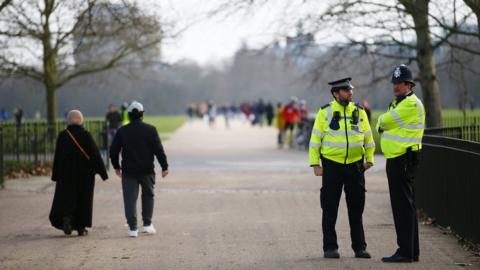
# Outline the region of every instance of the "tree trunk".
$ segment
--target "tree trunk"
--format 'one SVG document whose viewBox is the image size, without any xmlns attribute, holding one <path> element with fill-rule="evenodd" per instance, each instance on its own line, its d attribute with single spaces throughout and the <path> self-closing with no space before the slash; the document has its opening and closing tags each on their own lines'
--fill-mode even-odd
<svg viewBox="0 0 480 270">
<path fill-rule="evenodd" d="M 52 124 L 55 122 L 57 113 L 56 112 L 56 97 L 57 69 L 57 54 L 56 49 L 52 47 L 51 40 L 51 33 L 49 23 L 49 17 L 53 10 L 54 1 L 50 0 L 45 0 L 45 6 L 44 17 L 43 30 L 44 30 L 42 39 L 43 51 L 43 59 L 44 81 L 45 88 L 46 92 L 47 112 L 47 123 Z"/>
<path fill-rule="evenodd" d="M 52 124 L 55 123 L 57 113 L 56 106 L 55 85 L 53 85 L 47 82 L 45 82 L 46 94 L 47 114 L 47 120 L 48 124 Z"/>
<path fill-rule="evenodd" d="M 400 1 L 405 7 L 407 11 L 413 18 L 417 40 L 416 49 L 417 56 L 416 56 L 419 69 L 419 78 L 423 93 L 423 96 L 426 113 L 426 121 L 427 127 L 441 127 L 442 125 L 441 105 L 438 82 L 437 78 L 436 65 L 434 57 L 434 49 L 432 45 L 428 20 L 428 9 L 429 1 L 401 0 Z"/>
</svg>

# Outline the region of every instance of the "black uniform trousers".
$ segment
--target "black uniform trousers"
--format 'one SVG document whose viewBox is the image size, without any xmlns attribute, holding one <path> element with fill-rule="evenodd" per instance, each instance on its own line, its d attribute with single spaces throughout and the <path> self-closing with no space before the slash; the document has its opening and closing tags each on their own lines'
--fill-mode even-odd
<svg viewBox="0 0 480 270">
<path fill-rule="evenodd" d="M 343 187 L 345 191 L 350 227 L 350 232 L 352 243 L 352 248 L 354 251 L 365 250 L 367 245 L 365 241 L 362 218 L 365 202 L 365 182 L 363 164 L 361 161 L 348 164 L 343 164 L 332 161 L 322 157 L 323 172 L 322 185 L 320 196 L 320 200 L 322 211 L 323 251 L 338 249 L 337 238 L 335 227 L 338 213 L 338 209 Z"/>
<path fill-rule="evenodd" d="M 397 252 L 401 255 L 412 259 L 419 256 L 419 247 L 418 224 L 415 201 L 414 184 L 414 179 L 417 166 L 417 163 L 410 162 L 408 155 L 412 153 L 407 153 L 398 157 L 387 159 L 386 169 L 388 180 L 391 203 L 397 237 L 397 243 L 399 247 Z M 416 155 L 417 153 L 412 154 Z"/>
</svg>

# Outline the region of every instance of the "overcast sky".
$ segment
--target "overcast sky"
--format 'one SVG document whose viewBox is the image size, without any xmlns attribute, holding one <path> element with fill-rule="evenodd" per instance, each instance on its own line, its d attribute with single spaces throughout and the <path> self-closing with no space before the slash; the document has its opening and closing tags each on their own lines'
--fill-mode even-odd
<svg viewBox="0 0 480 270">
<path fill-rule="evenodd" d="M 268 4 L 255 8 L 255 12 L 237 12 L 233 14 L 223 14 L 207 18 L 208 13 L 217 7 L 219 2 L 225 2 L 225 0 L 163 0 L 161 5 L 163 19 L 177 22 L 177 29 L 189 26 L 179 37 L 165 42 L 162 47 L 163 59 L 169 62 L 185 59 L 189 59 L 201 64 L 218 64 L 230 57 L 239 49 L 244 41 L 249 47 L 260 48 L 281 35 L 285 29 L 285 22 L 281 19 L 286 17 L 281 14 L 292 7 L 297 0 L 292 0 L 287 4 L 283 4 L 279 1 L 272 1 L 273 4 Z"/>
</svg>

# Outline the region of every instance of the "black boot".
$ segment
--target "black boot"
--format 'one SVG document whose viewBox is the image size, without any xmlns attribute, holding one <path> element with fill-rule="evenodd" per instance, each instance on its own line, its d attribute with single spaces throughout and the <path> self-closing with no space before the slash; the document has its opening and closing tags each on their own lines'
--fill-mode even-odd
<svg viewBox="0 0 480 270">
<path fill-rule="evenodd" d="M 63 223 L 62 227 L 63 231 L 65 234 L 66 235 L 71 235 L 72 231 L 71 220 L 69 217 L 64 217 L 63 219 Z"/>
</svg>

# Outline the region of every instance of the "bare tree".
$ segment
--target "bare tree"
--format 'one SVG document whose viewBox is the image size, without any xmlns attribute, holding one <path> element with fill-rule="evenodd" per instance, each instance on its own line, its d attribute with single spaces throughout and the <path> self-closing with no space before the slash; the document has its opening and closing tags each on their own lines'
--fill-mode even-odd
<svg viewBox="0 0 480 270">
<path fill-rule="evenodd" d="M 344 19 L 348 21 L 353 21 L 353 26 L 366 27 L 374 31 L 384 32 L 376 36 L 369 45 L 364 39 L 359 42 L 351 42 L 359 39 L 349 37 L 350 43 L 355 44 L 361 43 L 373 48 L 373 53 L 391 58 L 403 58 L 407 61 L 416 62 L 419 70 L 418 79 L 422 88 L 424 101 L 426 109 L 426 121 L 428 127 L 441 126 L 441 104 L 434 51 L 442 46 L 448 46 L 453 50 L 460 50 L 476 55 L 480 54 L 479 51 L 461 42 L 454 42 L 460 39 L 452 38 L 456 35 L 472 36 L 476 34 L 464 29 L 472 13 L 468 13 L 457 19 L 458 10 L 456 0 L 452 3 L 443 1 L 435 1 L 436 11 L 432 10 L 430 1 L 398 0 L 398 2 L 359 0 L 350 1 L 346 0 L 334 5 L 324 15 L 330 15 L 337 19 Z M 479 1 L 471 1 L 465 0 L 465 3 L 470 2 L 471 9 L 478 8 Z M 348 20 L 347 16 L 358 16 L 365 21 L 358 23 L 358 20 Z M 397 50 L 385 50 L 389 47 L 397 48 Z M 372 21 L 368 17 L 377 19 Z M 411 38 L 413 31 L 415 38 Z M 409 55 L 409 51 L 414 54 Z"/>
<path fill-rule="evenodd" d="M 442 126 L 441 106 L 435 59 L 433 55 L 434 53 L 434 46 L 432 43 L 429 21 L 429 1 L 399 0 L 399 1 L 405 8 L 405 12 L 411 16 L 414 22 L 414 28 L 416 35 L 416 58 L 419 69 L 419 78 L 422 88 L 424 101 L 426 109 L 426 118 L 427 126 L 431 127 Z"/>
<path fill-rule="evenodd" d="M 75 78 L 113 68 L 123 63 L 130 57 L 155 47 L 162 41 L 162 35 L 159 21 L 152 15 L 148 15 L 138 8 L 136 1 L 128 1 L 74 0 L 27 0 L 23 1 L 12 1 L 0 14 L 0 74 L 7 77 L 16 76 L 24 76 L 32 78 L 43 83 L 46 92 L 47 110 L 47 119 L 51 123 L 56 119 L 56 93 L 58 89 Z M 79 63 L 79 56 L 87 50 L 100 50 L 102 56 Z"/>
<path fill-rule="evenodd" d="M 12 0 L 4 0 L 0 2 L 0 12 L 12 2 Z"/>
<path fill-rule="evenodd" d="M 436 50 L 443 46 L 480 56 L 480 52 L 477 48 L 461 43 L 454 42 L 453 35 L 480 36 L 465 28 L 470 22 L 474 12 L 479 19 L 480 1 L 476 0 L 464 0 L 463 8 L 458 8 L 463 2 L 459 1 L 427 0 L 423 1 L 407 0 L 340 0 L 334 1 L 323 10 L 324 3 L 305 0 L 302 5 L 318 4 L 314 11 L 292 14 L 292 17 L 300 15 L 301 20 L 309 27 L 308 31 L 317 35 L 329 36 L 343 34 L 343 39 L 334 42 L 330 45 L 340 51 L 350 52 L 348 56 L 352 56 L 351 49 L 371 56 L 372 62 L 372 73 L 377 76 L 372 78 L 373 83 L 380 78 L 385 79 L 390 71 L 383 66 L 379 69 L 378 64 L 384 59 L 396 59 L 397 63 L 417 64 L 419 70 L 417 79 L 420 83 L 426 108 L 427 127 L 441 126 L 441 102 L 434 54 Z M 268 0 L 253 1 L 243 0 L 229 1 L 231 7 L 242 7 L 241 3 L 252 6 L 265 4 Z M 323 73 L 322 68 L 326 62 L 332 61 L 331 57 L 320 61 L 314 72 L 318 75 Z M 464 10 L 465 5 L 469 6 L 473 12 L 459 12 Z"/>
<path fill-rule="evenodd" d="M 475 14 L 477 19 L 477 28 L 479 40 L 480 38 L 480 0 L 464 0 L 465 4 L 469 6 Z"/>
</svg>

